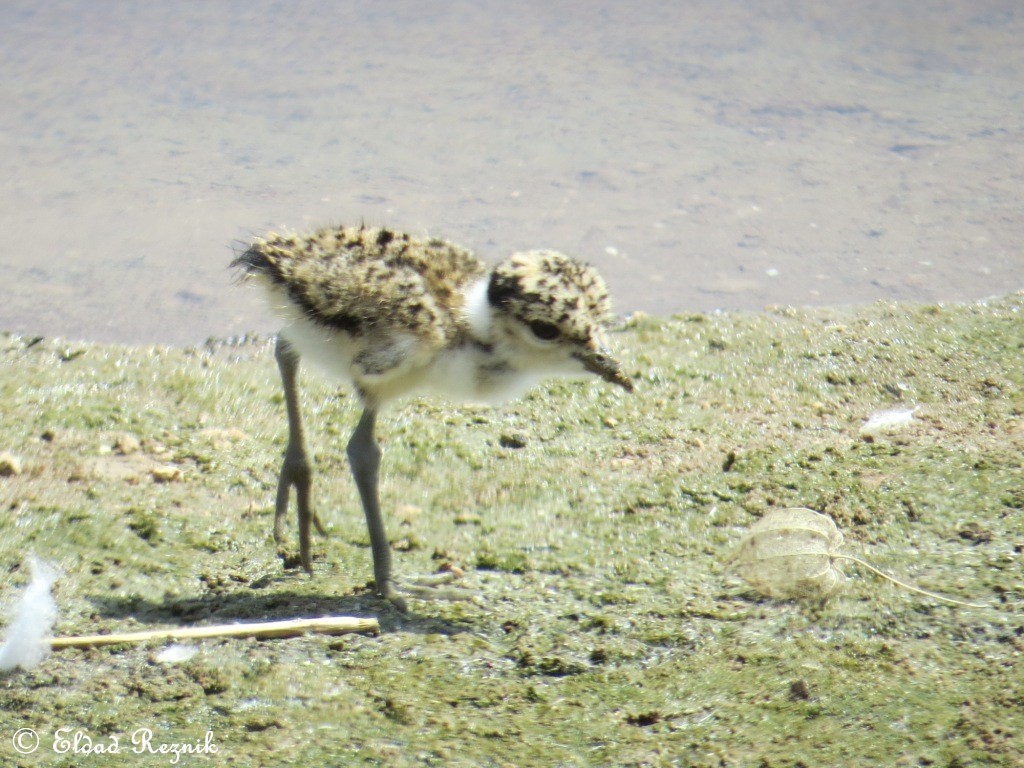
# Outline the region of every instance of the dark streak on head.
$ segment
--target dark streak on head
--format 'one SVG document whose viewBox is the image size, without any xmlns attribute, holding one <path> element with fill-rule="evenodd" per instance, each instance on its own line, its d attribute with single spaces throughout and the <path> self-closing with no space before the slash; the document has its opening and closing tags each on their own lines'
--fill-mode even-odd
<svg viewBox="0 0 1024 768">
<path fill-rule="evenodd" d="M 521 294 L 518 282 L 512 275 L 504 275 L 496 271 L 492 272 L 489 282 L 487 294 L 488 302 L 491 306 L 496 308 L 507 304 L 512 299 Z"/>
</svg>

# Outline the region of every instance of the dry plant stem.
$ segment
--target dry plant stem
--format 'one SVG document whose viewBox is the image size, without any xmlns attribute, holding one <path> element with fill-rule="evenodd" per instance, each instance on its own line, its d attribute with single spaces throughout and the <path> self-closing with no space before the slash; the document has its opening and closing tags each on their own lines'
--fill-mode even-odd
<svg viewBox="0 0 1024 768">
<path fill-rule="evenodd" d="M 881 571 L 870 564 L 854 556 L 842 554 L 831 554 L 832 559 L 842 559 L 850 561 L 866 568 L 877 575 L 903 588 L 932 598 L 947 603 L 960 606 L 976 608 L 983 608 L 987 605 L 966 602 L 942 596 L 914 586 L 901 581 L 892 576 Z"/>
<path fill-rule="evenodd" d="M 201 627 L 187 627 L 126 633 L 53 638 L 49 641 L 52 648 L 87 647 L 126 643 L 135 643 L 153 640 L 183 640 L 192 639 L 241 637 L 274 638 L 293 637 L 311 633 L 332 635 L 359 632 L 377 633 L 380 629 L 377 620 L 373 618 L 339 617 L 323 617 L 323 618 L 217 625 Z"/>
</svg>

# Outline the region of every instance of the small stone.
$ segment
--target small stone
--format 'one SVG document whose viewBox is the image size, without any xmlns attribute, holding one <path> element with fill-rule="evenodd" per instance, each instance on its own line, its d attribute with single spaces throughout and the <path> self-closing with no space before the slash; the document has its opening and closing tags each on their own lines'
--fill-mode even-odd
<svg viewBox="0 0 1024 768">
<path fill-rule="evenodd" d="M 603 419 L 604 426 L 610 428 L 614 428 L 618 426 L 619 422 L 617 419 L 611 416 L 608 416 Z"/>
<path fill-rule="evenodd" d="M 20 458 L 8 452 L 2 452 L 0 455 L 0 476 L 7 477 L 19 475 L 23 472 L 23 464 Z"/>
<path fill-rule="evenodd" d="M 152 476 L 155 481 L 159 483 L 164 483 L 178 481 L 183 477 L 183 473 L 181 469 L 172 465 L 154 467 L 152 471 Z"/>
<path fill-rule="evenodd" d="M 141 450 L 141 443 L 138 438 L 130 434 L 123 434 L 117 438 L 113 446 L 115 451 L 123 455 L 129 455 Z"/>
</svg>

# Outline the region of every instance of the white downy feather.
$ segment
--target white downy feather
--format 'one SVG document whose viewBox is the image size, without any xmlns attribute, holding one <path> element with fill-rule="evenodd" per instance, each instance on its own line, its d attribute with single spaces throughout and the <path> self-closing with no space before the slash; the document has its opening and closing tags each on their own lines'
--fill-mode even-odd
<svg viewBox="0 0 1024 768">
<path fill-rule="evenodd" d="M 12 608 L 9 614 L 10 620 L 6 628 L 6 638 L 0 649 L 0 672 L 7 672 L 19 667 L 24 670 L 30 669 L 40 664 L 50 651 L 48 640 L 51 636 L 57 616 L 57 607 L 51 591 L 58 571 L 52 566 L 31 555 L 28 560 L 32 576 L 19 601 Z"/>
</svg>

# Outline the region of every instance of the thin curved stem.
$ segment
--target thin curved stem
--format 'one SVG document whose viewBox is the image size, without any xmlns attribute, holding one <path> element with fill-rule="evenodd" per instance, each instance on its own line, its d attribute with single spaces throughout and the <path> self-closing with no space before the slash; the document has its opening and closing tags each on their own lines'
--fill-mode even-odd
<svg viewBox="0 0 1024 768">
<path fill-rule="evenodd" d="M 988 605 L 965 602 L 939 595 L 903 582 L 896 578 L 883 572 L 870 564 L 854 556 L 842 554 L 833 554 L 830 555 L 834 559 L 841 559 L 851 561 L 866 568 L 875 574 L 903 588 L 932 598 L 940 601 L 960 606 L 976 608 L 984 608 Z"/>
</svg>

